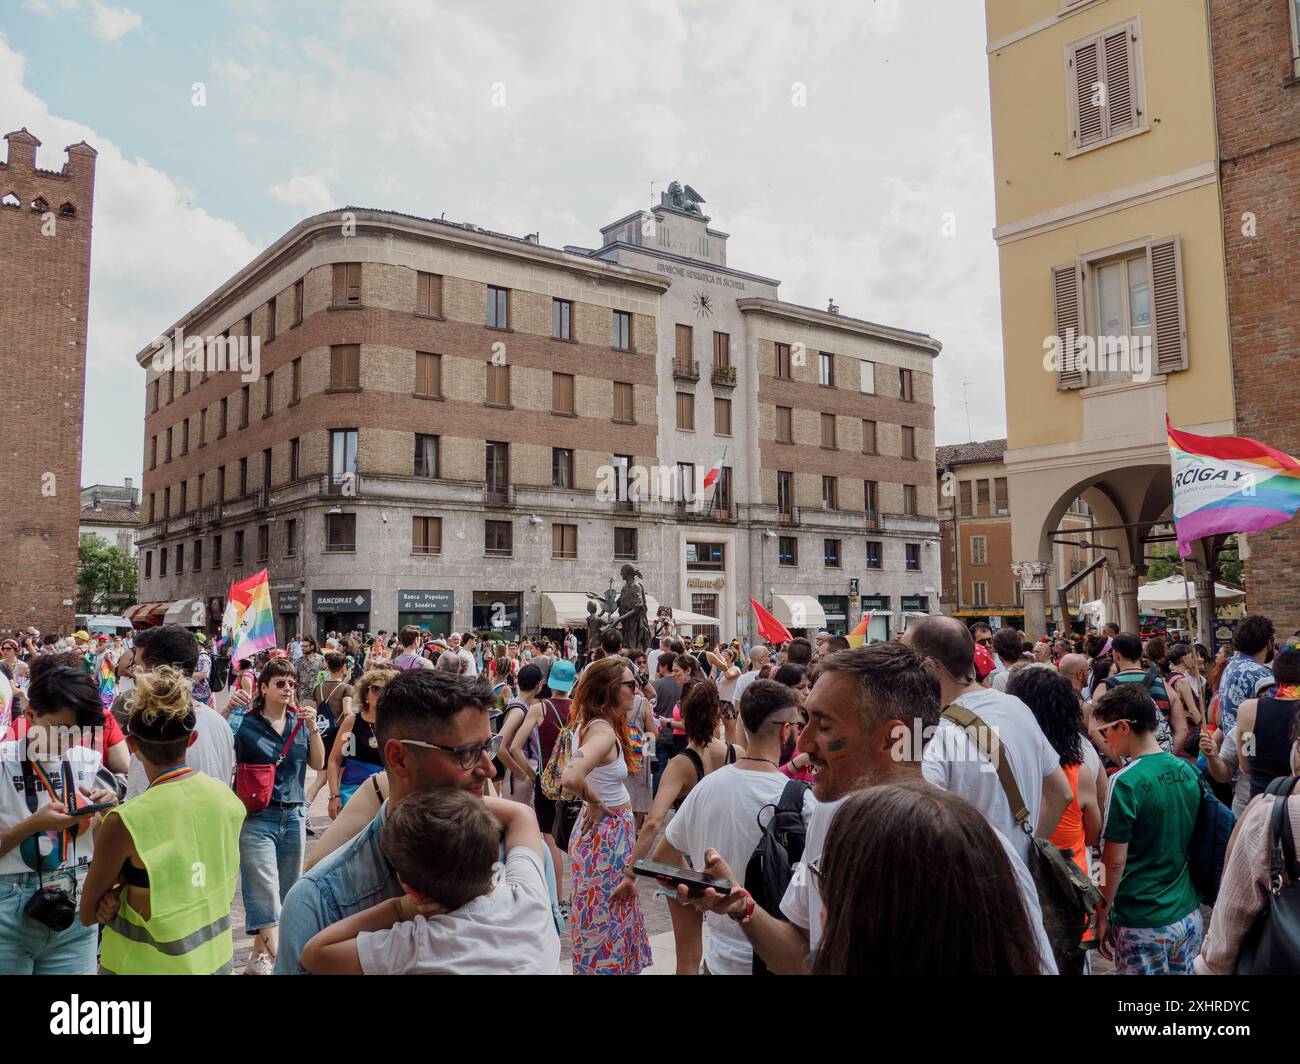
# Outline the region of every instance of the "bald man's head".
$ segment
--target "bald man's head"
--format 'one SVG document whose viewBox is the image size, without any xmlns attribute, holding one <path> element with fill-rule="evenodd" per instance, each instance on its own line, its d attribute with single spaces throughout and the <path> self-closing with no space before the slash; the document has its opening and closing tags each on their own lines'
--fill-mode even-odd
<svg viewBox="0 0 1300 1064">
<path fill-rule="evenodd" d="M 1081 654 L 1070 653 L 1063 656 L 1058 665 L 1058 671 L 1069 681 L 1076 691 L 1081 691 L 1085 680 L 1088 667 L 1088 658 Z"/>
<path fill-rule="evenodd" d="M 957 683 L 975 683 L 974 656 L 975 643 L 971 633 L 963 623 L 955 618 L 939 615 L 931 615 L 909 626 L 903 635 L 903 642 L 922 658 L 933 658 Z"/>
</svg>

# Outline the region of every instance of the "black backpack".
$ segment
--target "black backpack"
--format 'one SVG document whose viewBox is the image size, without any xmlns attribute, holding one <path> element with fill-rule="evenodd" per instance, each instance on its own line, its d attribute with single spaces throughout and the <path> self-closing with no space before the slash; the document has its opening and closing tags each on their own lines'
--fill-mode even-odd
<svg viewBox="0 0 1300 1064">
<path fill-rule="evenodd" d="M 221 653 L 213 655 L 209 681 L 210 689 L 215 693 L 222 691 L 226 688 L 229 678 L 231 660 L 229 654 Z"/>
<path fill-rule="evenodd" d="M 1293 838 L 1287 801 L 1297 785 L 1297 777 L 1280 777 L 1270 783 L 1265 793 L 1272 796 L 1274 802 L 1270 815 L 1270 887 L 1266 901 L 1241 943 L 1235 970 L 1238 975 L 1294 975 L 1300 972 L 1300 867 Z"/>
<path fill-rule="evenodd" d="M 744 887 L 752 896 L 757 906 L 775 918 L 786 921 L 779 906 L 793 877 L 793 866 L 802 860 L 805 845 L 807 828 L 803 814 L 805 795 L 809 785 L 802 780 L 787 780 L 777 805 L 769 803 L 758 810 L 757 818 L 762 834 L 745 869 Z M 770 974 L 756 951 L 753 958 L 753 975 Z M 763 819 L 766 810 L 772 811 L 765 825 Z"/>
</svg>

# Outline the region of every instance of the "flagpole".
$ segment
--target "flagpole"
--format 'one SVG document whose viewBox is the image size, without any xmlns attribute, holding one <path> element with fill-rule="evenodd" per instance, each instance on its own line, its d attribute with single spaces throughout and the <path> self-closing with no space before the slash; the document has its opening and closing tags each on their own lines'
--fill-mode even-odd
<svg viewBox="0 0 1300 1064">
<path fill-rule="evenodd" d="M 1196 694 L 1197 705 L 1201 726 L 1205 725 L 1204 701 L 1200 681 L 1200 664 L 1196 648 L 1196 633 L 1192 626 L 1189 582 L 1186 565 L 1186 558 L 1181 558 L 1181 568 L 1184 582 L 1185 610 L 1191 651 L 1188 656 L 1191 660 L 1192 664 L 1193 686 Z M 1208 618 L 1207 625 L 1213 625 L 1213 618 Z M 1212 585 L 1211 596 L 1212 603 L 1214 594 Z"/>
</svg>

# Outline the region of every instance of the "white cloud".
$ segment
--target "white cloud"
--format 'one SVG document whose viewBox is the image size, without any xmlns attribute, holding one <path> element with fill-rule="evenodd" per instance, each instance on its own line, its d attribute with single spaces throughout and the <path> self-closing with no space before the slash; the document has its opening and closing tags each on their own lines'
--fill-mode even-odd
<svg viewBox="0 0 1300 1064">
<path fill-rule="evenodd" d="M 309 214 L 319 213 L 339 205 L 329 190 L 323 177 L 319 175 L 295 175 L 286 182 L 268 187 L 268 192 L 276 199 L 289 205 L 301 207 Z"/>
<path fill-rule="evenodd" d="M 84 9 L 81 0 L 25 0 L 25 7 L 36 14 L 50 18 L 61 12 L 88 10 L 93 20 L 91 29 L 95 36 L 108 41 L 116 40 L 142 25 L 142 18 L 139 13 L 126 7 L 115 7 L 103 0 L 89 0 Z"/>
<path fill-rule="evenodd" d="M 93 33 L 100 38 L 111 41 L 121 37 L 131 30 L 141 26 L 142 18 L 138 13 L 125 7 L 114 7 L 101 0 L 90 0 L 90 7 L 94 17 Z"/>
</svg>

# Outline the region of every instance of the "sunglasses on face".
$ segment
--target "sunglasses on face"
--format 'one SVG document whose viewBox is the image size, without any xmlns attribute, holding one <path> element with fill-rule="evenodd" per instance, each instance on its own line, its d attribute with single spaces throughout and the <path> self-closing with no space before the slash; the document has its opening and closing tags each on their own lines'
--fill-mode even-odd
<svg viewBox="0 0 1300 1064">
<path fill-rule="evenodd" d="M 443 751 L 456 759 L 461 770 L 467 771 L 473 768 L 485 753 L 489 759 L 496 757 L 502 744 L 502 735 L 496 734 L 485 742 L 469 744 L 457 747 L 406 739 L 397 740 L 403 744 L 426 749 Z"/>
<path fill-rule="evenodd" d="M 616 686 L 624 687 L 634 692 L 637 690 L 639 685 L 633 679 L 628 681 L 622 681 Z"/>
<path fill-rule="evenodd" d="M 277 689 L 296 688 L 297 685 L 294 679 L 281 678 L 271 682 L 270 686 L 271 686 Z"/>
</svg>

